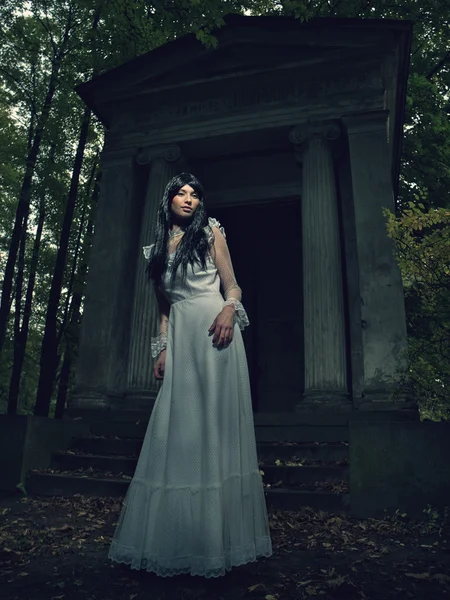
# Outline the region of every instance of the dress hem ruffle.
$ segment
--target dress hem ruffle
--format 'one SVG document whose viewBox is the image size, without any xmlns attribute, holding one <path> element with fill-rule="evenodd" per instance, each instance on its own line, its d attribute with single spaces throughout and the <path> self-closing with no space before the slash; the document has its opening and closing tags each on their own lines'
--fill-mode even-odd
<svg viewBox="0 0 450 600">
<path fill-rule="evenodd" d="M 155 557 L 145 558 L 133 557 L 131 553 L 137 551 L 132 548 L 120 545 L 115 541 L 112 542 L 108 556 L 110 560 L 119 564 L 125 564 L 134 570 L 145 570 L 148 572 L 152 572 L 161 577 L 171 577 L 176 575 L 187 574 L 194 576 L 202 576 L 208 578 L 216 578 L 224 575 L 233 568 L 257 561 L 260 558 L 269 558 L 273 553 L 271 541 L 270 537 L 264 537 L 256 540 L 251 551 L 245 549 L 240 551 L 237 547 L 230 553 L 218 558 L 193 557 L 180 557 L 175 559 L 171 559 L 171 562 L 178 561 L 187 562 L 218 561 L 222 562 L 221 566 L 212 569 L 191 567 L 193 565 L 176 567 L 175 566 L 165 567 L 161 565 L 161 560 Z"/>
</svg>

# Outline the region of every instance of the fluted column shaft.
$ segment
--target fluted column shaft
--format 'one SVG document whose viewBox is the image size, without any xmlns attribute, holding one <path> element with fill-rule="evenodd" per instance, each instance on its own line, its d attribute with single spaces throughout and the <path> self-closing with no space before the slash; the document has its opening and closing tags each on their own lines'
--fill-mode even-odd
<svg viewBox="0 0 450 600">
<path fill-rule="evenodd" d="M 150 148 L 140 153 L 137 160 L 141 164 L 150 163 L 149 176 L 140 235 L 139 250 L 136 267 L 136 277 L 130 343 L 128 369 L 128 393 L 140 396 L 156 396 L 158 385 L 153 374 L 153 360 L 151 354 L 151 338 L 157 335 L 159 326 L 159 317 L 154 294 L 152 287 L 149 283 L 145 270 L 148 262 L 143 257 L 142 247 L 150 245 L 154 240 L 154 233 L 158 208 L 168 182 L 175 174 L 177 169 L 176 162 L 180 157 L 180 150 L 176 145 L 154 148 Z"/>
<path fill-rule="evenodd" d="M 303 270 L 305 377 L 305 387 L 303 404 L 339 403 L 348 402 L 345 339 L 345 329 L 342 273 L 337 200 L 333 158 L 330 142 L 339 136 L 339 128 L 332 124 L 297 127 L 291 132 L 290 140 L 295 143 L 301 158 L 303 169 L 302 208 Z"/>
</svg>

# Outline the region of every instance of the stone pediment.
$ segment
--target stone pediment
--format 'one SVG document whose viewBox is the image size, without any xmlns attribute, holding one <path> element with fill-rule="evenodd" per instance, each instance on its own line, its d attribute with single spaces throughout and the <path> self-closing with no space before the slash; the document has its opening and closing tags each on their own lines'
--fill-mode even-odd
<svg viewBox="0 0 450 600">
<path fill-rule="evenodd" d="M 133 96 L 146 91 L 158 91 L 165 88 L 181 87 L 185 84 L 211 81 L 218 78 L 227 78 L 291 67 L 310 69 L 334 64 L 341 70 L 343 61 L 348 65 L 352 58 L 356 58 L 354 49 L 331 47 L 320 49 L 309 46 L 298 46 L 268 47 L 263 45 L 240 42 L 220 49 L 213 53 L 207 53 L 180 67 L 171 70 L 156 77 L 149 77 L 128 88 L 128 93 Z M 356 57 L 361 61 L 361 53 Z"/>
<path fill-rule="evenodd" d="M 85 101 L 92 106 L 103 121 L 109 121 L 110 110 L 105 107 L 117 100 L 126 100 L 162 90 L 218 80 L 223 80 L 256 73 L 296 68 L 311 72 L 317 69 L 327 67 L 334 71 L 349 72 L 355 64 L 393 49 L 399 42 L 399 36 L 407 40 L 409 33 L 409 24 L 387 21 L 375 21 L 319 19 L 307 24 L 287 18 L 249 17 L 234 16 L 227 19 L 227 24 L 216 32 L 218 43 L 217 49 L 207 49 L 191 34 L 157 49 L 106 73 L 78 87 L 77 90 Z"/>
</svg>

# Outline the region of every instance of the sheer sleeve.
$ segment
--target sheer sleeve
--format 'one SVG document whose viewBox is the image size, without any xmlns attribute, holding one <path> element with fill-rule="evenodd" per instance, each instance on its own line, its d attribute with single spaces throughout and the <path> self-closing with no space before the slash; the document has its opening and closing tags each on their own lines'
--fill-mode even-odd
<svg viewBox="0 0 450 600">
<path fill-rule="evenodd" d="M 159 335 L 151 338 L 151 353 L 153 358 L 156 358 L 167 346 L 167 336 L 170 305 L 167 299 L 157 287 L 154 288 L 159 314 Z"/>
<path fill-rule="evenodd" d="M 236 280 L 226 239 L 224 230 L 216 220 L 210 218 L 209 223 L 212 234 L 210 237 L 211 249 L 211 254 L 217 268 L 225 298 L 225 305 L 233 306 L 235 310 L 235 321 L 241 330 L 249 325 L 249 320 L 245 310 L 241 302 L 242 296 L 242 291 Z"/>
</svg>

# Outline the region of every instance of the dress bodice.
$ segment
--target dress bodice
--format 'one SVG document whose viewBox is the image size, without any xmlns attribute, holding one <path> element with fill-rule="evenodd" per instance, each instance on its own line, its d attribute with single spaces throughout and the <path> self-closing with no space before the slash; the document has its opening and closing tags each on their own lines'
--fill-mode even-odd
<svg viewBox="0 0 450 600">
<path fill-rule="evenodd" d="M 225 305 L 232 305 L 235 310 L 234 318 L 241 330 L 250 323 L 241 301 L 242 292 L 236 281 L 230 255 L 226 241 L 225 231 L 216 219 L 208 218 L 208 225 L 205 230 L 210 246 L 206 256 L 206 262 L 205 267 L 196 262 L 192 265 L 188 265 L 185 276 L 180 267 L 172 281 L 172 271 L 171 266 L 175 257 L 176 252 L 169 253 L 168 267 L 156 292 L 158 299 L 160 314 L 168 314 L 170 307 L 163 307 L 162 304 L 173 304 L 192 297 L 205 294 L 220 295 L 222 288 Z M 147 260 L 151 259 L 153 245 L 143 247 L 144 256 Z M 164 332 L 160 328 L 160 337 Z"/>
<path fill-rule="evenodd" d="M 169 266 L 164 275 L 160 289 L 171 304 L 193 296 L 210 292 L 216 294 L 220 294 L 220 278 L 215 264 L 210 254 L 208 252 L 206 263 L 206 270 L 198 263 L 188 266 L 185 278 L 182 277 L 181 270 L 179 268 L 172 283 L 171 278 L 171 271 L 170 267 L 173 261 L 175 254 L 169 256 Z"/>
</svg>

